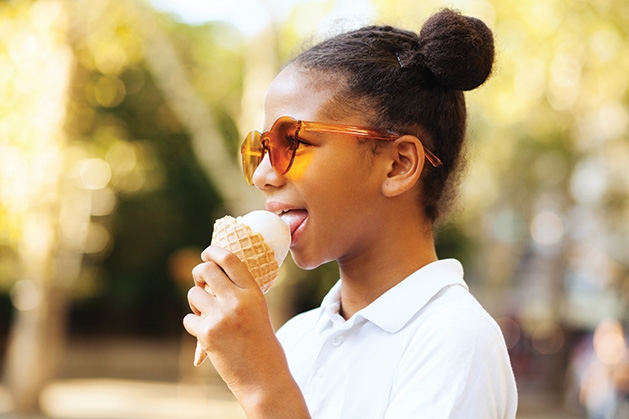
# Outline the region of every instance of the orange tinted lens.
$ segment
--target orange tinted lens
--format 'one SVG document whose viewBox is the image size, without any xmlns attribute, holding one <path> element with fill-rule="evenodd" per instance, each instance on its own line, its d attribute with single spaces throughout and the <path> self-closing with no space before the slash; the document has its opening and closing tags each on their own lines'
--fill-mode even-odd
<svg viewBox="0 0 629 419">
<path fill-rule="evenodd" d="M 251 131 L 246 137 L 241 147 L 241 152 L 243 171 L 246 179 L 249 185 L 253 185 L 253 174 L 261 162 L 264 156 L 264 149 L 261 143 L 259 131 Z"/>
<path fill-rule="evenodd" d="M 269 141 L 268 146 L 270 160 L 273 167 L 277 173 L 283 175 L 290 169 L 293 161 L 298 143 L 295 137 L 298 122 L 288 117 L 284 117 L 277 120 L 273 126 L 270 132 L 266 133 Z"/>
<path fill-rule="evenodd" d="M 271 164 L 276 172 L 281 175 L 285 174 L 291 166 L 293 157 L 293 151 L 287 147 L 279 148 L 275 147 L 270 144 L 269 147 L 269 155 Z"/>
</svg>

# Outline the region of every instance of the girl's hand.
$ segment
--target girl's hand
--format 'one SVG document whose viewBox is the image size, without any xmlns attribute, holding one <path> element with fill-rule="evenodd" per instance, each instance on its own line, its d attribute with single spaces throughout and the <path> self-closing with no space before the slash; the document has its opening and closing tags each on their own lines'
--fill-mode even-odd
<svg viewBox="0 0 629 419">
<path fill-rule="evenodd" d="M 188 292 L 188 301 L 193 312 L 184 317 L 184 326 L 189 333 L 197 338 L 217 371 L 242 405 L 245 412 L 253 417 L 271 412 L 275 415 L 283 410 L 282 404 L 288 404 L 284 393 L 293 394 L 296 404 L 291 412 L 287 411 L 287 417 L 308 417 L 298 412 L 307 412 L 303 398 L 289 371 L 284 353 L 275 335 L 264 296 L 246 267 L 233 253 L 216 246 L 210 246 L 202 252 L 202 262 L 192 270 L 195 286 Z M 206 284 L 213 294 L 204 291 Z"/>
<path fill-rule="evenodd" d="M 203 251 L 201 258 L 204 262 L 196 266 L 192 273 L 196 285 L 188 292 L 188 300 L 194 314 L 187 315 L 184 319 L 184 326 L 189 333 L 196 336 L 217 370 L 230 387 L 239 383 L 241 376 L 248 377 L 258 369 L 253 367 L 264 352 L 259 353 L 259 349 L 275 345 L 276 338 L 271 324 L 265 299 L 245 265 L 234 255 L 228 251 L 215 246 L 210 246 Z M 206 286 L 212 292 L 203 291 Z"/>
</svg>

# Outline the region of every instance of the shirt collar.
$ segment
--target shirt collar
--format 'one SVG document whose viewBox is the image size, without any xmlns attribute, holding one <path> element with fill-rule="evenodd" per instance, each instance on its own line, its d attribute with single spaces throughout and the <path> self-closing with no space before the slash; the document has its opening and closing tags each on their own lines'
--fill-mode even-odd
<svg viewBox="0 0 629 419">
<path fill-rule="evenodd" d="M 354 323 L 357 317 L 361 317 L 390 333 L 394 333 L 398 331 L 437 294 L 446 287 L 453 285 L 459 285 L 469 289 L 463 279 L 463 268 L 459 261 L 452 259 L 444 259 L 429 264 L 423 267 L 386 292 L 368 306 L 357 312 L 349 322 Z M 342 317 L 338 314 L 340 305 L 341 281 L 338 281 L 322 301 L 322 314 L 326 313 L 328 318 L 335 323 L 342 321 Z"/>
</svg>

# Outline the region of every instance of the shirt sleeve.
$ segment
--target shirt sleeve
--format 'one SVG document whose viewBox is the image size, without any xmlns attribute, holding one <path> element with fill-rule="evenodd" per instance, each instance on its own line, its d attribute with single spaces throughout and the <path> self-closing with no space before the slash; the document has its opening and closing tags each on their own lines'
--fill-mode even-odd
<svg viewBox="0 0 629 419">
<path fill-rule="evenodd" d="M 390 418 L 410 417 L 464 419 L 515 419 L 517 396 L 511 367 L 503 337 L 497 324 L 487 313 L 472 307 L 441 307 L 414 335 L 403 356 L 394 377 L 390 400 L 385 417 Z"/>
</svg>

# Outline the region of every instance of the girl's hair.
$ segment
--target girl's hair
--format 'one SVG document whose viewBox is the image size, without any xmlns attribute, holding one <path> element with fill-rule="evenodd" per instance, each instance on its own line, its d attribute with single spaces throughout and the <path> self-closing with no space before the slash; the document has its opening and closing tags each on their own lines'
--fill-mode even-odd
<svg viewBox="0 0 629 419">
<path fill-rule="evenodd" d="M 371 117 L 373 126 L 416 135 L 422 143 L 442 160 L 443 166 L 436 169 L 426 163 L 423 175 L 423 204 L 426 215 L 434 222 L 451 204 L 463 164 L 462 149 L 466 127 L 466 109 L 463 91 L 479 87 L 490 75 L 494 59 L 494 46 L 492 31 L 479 19 L 464 16 L 450 9 L 444 9 L 429 17 L 418 34 L 389 26 L 370 26 L 335 36 L 307 49 L 291 61 L 302 68 L 316 71 L 327 78 L 334 73 L 340 77 L 338 94 L 334 97 L 334 108 L 340 111 L 360 112 Z"/>
</svg>

